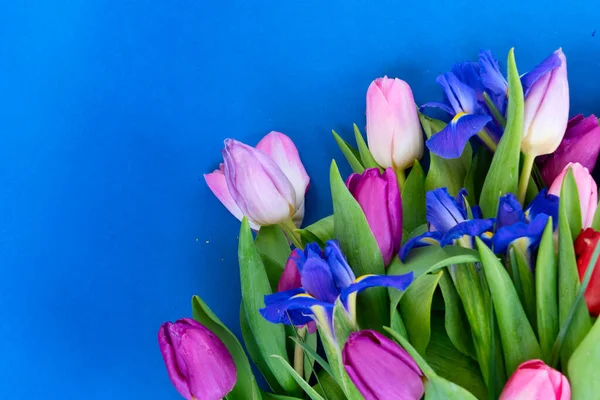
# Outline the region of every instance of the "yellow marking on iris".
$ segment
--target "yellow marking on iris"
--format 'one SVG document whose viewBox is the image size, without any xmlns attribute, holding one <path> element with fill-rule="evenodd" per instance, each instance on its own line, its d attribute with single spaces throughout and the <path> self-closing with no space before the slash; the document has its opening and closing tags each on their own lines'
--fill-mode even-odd
<svg viewBox="0 0 600 400">
<path fill-rule="evenodd" d="M 487 231 L 482 234 L 482 236 L 483 236 L 488 239 L 491 239 L 493 237 L 493 233 L 489 231 Z"/>
<path fill-rule="evenodd" d="M 420 239 L 424 242 L 432 245 L 436 245 L 440 243 L 436 240 L 432 238 L 422 238 L 424 239 Z"/>
<path fill-rule="evenodd" d="M 451 122 L 454 123 L 455 123 L 462 117 L 468 113 L 464 112 L 458 112 L 453 118 Z"/>
<path fill-rule="evenodd" d="M 367 274 L 362 276 L 361 276 L 355 279 L 354 283 L 358 283 L 362 281 L 363 280 L 368 277 L 374 276 L 376 275 L 371 274 Z"/>
<path fill-rule="evenodd" d="M 305 293 L 300 293 L 302 294 L 298 294 L 291 297 L 292 299 L 295 298 L 303 297 L 310 298 L 314 298 L 314 297 L 310 295 Z"/>
</svg>

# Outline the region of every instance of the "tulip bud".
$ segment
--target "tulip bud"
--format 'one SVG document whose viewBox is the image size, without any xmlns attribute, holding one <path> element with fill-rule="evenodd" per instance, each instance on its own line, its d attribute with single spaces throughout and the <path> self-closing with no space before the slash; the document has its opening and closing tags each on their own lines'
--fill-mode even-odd
<svg viewBox="0 0 600 400">
<path fill-rule="evenodd" d="M 366 113 L 368 146 L 378 164 L 384 167 L 404 170 L 412 165 L 415 159 L 421 159 L 424 150 L 422 131 L 418 116 L 417 109 L 410 86 L 405 82 L 399 79 L 384 78 L 379 78 L 372 82 L 367 91 L 367 102 Z"/>
<path fill-rule="evenodd" d="M 424 395 L 424 387 L 422 379 L 423 374 L 415 362 L 406 351 L 394 342 L 377 332 L 368 330 L 351 333 L 343 349 L 343 363 L 347 373 L 359 391 L 366 400 L 388 399 L 407 400 L 418 400 Z"/>
<path fill-rule="evenodd" d="M 244 215 L 246 215 L 258 225 L 273 225 L 281 223 L 291 218 L 295 212 L 296 199 L 295 190 L 290 181 L 276 163 L 263 152 L 232 139 L 227 139 L 223 150 L 224 166 L 224 172 L 228 188 L 235 202 L 239 207 Z"/>
<path fill-rule="evenodd" d="M 546 365 L 540 360 L 529 360 L 520 365 L 511 377 L 505 386 L 500 396 L 500 400 L 570 400 L 571 396 L 571 392 L 569 383 L 566 377 L 559 372 Z"/>
<path fill-rule="evenodd" d="M 364 170 L 362 174 L 353 173 L 347 180 L 348 189 L 359 203 L 366 217 L 368 223 L 379 246 L 385 265 L 389 264 L 400 249 L 402 237 L 402 206 L 401 197 L 395 173 L 390 167 L 381 175 L 378 168 Z"/>
<path fill-rule="evenodd" d="M 567 126 L 569 109 L 569 94 L 566 59 L 561 48 L 549 57 L 558 57 L 560 65 L 549 72 L 540 76 L 530 88 L 525 100 L 524 119 L 524 127 L 521 148 L 524 153 L 531 156 L 549 154 L 555 151 L 561 142 Z"/>
<path fill-rule="evenodd" d="M 540 171 L 545 183 L 549 186 L 569 162 L 579 163 L 590 171 L 593 171 L 600 152 L 600 127 L 598 124 L 598 119 L 593 115 L 584 118 L 581 114 L 572 118 L 568 123 L 565 135 L 561 143 L 555 152 L 546 156 L 541 157 L 536 160 L 540 167 Z"/>
<path fill-rule="evenodd" d="M 591 228 L 589 228 L 582 231 L 577 238 L 574 244 L 579 276 L 582 281 L 594 251 L 594 249 L 600 239 L 600 233 Z M 600 315 L 600 258 L 596 264 L 590 280 L 585 292 L 585 299 L 590 313 L 594 316 Z"/>
<path fill-rule="evenodd" d="M 569 163 L 556 178 L 549 189 L 549 193 L 559 197 L 564 177 L 570 167 L 572 169 L 576 184 L 578 189 L 580 204 L 583 228 L 591 227 L 598 203 L 597 187 L 596 183 L 590 174 L 587 168 L 578 163 Z"/>
<path fill-rule="evenodd" d="M 186 318 L 173 323 L 167 322 L 162 325 L 158 334 L 159 347 L 165 362 L 169 376 L 174 386 L 185 399 L 190 400 L 204 399 L 209 400 L 222 399 L 232 390 L 236 382 L 236 370 L 233 358 L 221 340 L 209 330 L 198 322 Z"/>
</svg>

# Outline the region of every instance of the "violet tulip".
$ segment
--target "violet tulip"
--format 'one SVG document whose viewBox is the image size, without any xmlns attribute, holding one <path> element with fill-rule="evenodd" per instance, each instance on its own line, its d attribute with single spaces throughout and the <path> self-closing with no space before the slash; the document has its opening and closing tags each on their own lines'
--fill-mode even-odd
<svg viewBox="0 0 600 400">
<path fill-rule="evenodd" d="M 572 118 L 568 123 L 564 138 L 555 152 L 537 159 L 541 174 L 545 182 L 549 187 L 567 164 L 576 162 L 587 168 L 589 171 L 593 171 L 600 152 L 600 128 L 597 117 L 593 115 L 585 117 L 581 114 Z"/>
<path fill-rule="evenodd" d="M 422 131 L 416 106 L 410 86 L 405 82 L 397 78 L 391 79 L 386 77 L 374 80 L 367 90 L 366 113 L 368 146 L 374 158 L 378 164 L 385 168 L 391 167 L 397 170 L 404 170 L 413 164 L 414 160 L 422 157 L 424 148 Z"/>
<path fill-rule="evenodd" d="M 390 167 L 381 175 L 378 168 L 364 170 L 362 174 L 353 173 L 347 180 L 348 189 L 359 203 L 366 217 L 368 223 L 380 249 L 385 265 L 389 264 L 400 249 L 402 238 L 402 205 L 400 192 L 394 171 Z"/>
<path fill-rule="evenodd" d="M 401 400 L 418 400 L 424 395 L 424 387 L 422 379 L 423 374 L 411 356 L 400 346 L 380 333 L 370 330 L 351 333 L 343 349 L 343 363 L 349 377 L 366 400 L 392 399 Z"/>
<path fill-rule="evenodd" d="M 224 398 L 233 388 L 236 382 L 236 369 L 233 358 L 224 344 L 217 336 L 204 326 L 194 320 L 186 318 L 173 323 L 167 322 L 162 325 L 158 334 L 158 340 L 161 352 L 170 378 L 174 386 L 186 400 L 215 400 Z"/>
<path fill-rule="evenodd" d="M 304 214 L 304 196 L 309 184 L 309 178 L 301 161 L 297 150 L 291 139 L 282 133 L 272 132 L 263 138 L 255 149 L 233 139 L 226 139 L 223 152 L 224 162 L 218 170 L 204 176 L 209 187 L 217 197 L 235 217 L 241 220 L 243 216 L 247 216 L 253 229 L 263 225 L 275 225 L 293 219 L 297 226 L 301 224 Z"/>
<path fill-rule="evenodd" d="M 548 193 L 560 196 L 563 179 L 569 168 L 571 168 L 577 185 L 579 196 L 582 220 L 582 227 L 586 228 L 591 226 L 593 221 L 597 206 L 598 200 L 597 189 L 597 185 L 590 173 L 589 170 L 578 163 L 569 163 L 555 179 L 551 186 Z"/>
<path fill-rule="evenodd" d="M 570 400 L 571 396 L 570 386 L 567 378 L 558 371 L 553 369 L 545 364 L 540 360 L 529 360 L 520 365 L 511 377 L 505 386 L 500 396 L 500 400 Z"/>
<path fill-rule="evenodd" d="M 562 140 L 567 126 L 569 110 L 569 90 L 567 76 L 567 66 L 565 54 L 559 49 L 543 62 L 555 63 L 556 67 L 549 72 L 539 76 L 530 88 L 525 100 L 524 119 L 524 129 L 522 137 L 521 149 L 527 156 L 532 157 L 553 153 L 558 147 Z"/>
<path fill-rule="evenodd" d="M 580 281 L 582 281 L 584 277 L 593 254 L 595 247 L 600 239 L 600 233 L 591 228 L 587 228 L 580 233 L 574 244 L 578 270 Z M 588 309 L 591 315 L 597 317 L 600 313 L 600 259 L 596 263 L 584 295 Z"/>
</svg>

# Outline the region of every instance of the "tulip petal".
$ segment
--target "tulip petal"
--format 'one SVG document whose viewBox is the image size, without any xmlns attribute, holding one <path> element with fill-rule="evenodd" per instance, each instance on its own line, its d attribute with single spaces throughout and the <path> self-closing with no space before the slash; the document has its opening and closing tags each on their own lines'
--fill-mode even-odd
<svg viewBox="0 0 600 400">
<path fill-rule="evenodd" d="M 271 158 L 283 172 L 289 180 L 295 189 L 296 201 L 296 210 L 304 203 L 304 197 L 310 183 L 310 179 L 300 158 L 298 150 L 292 140 L 285 134 L 273 131 L 268 134 L 257 144 L 256 149 L 261 150 Z"/>
<path fill-rule="evenodd" d="M 451 196 L 446 188 L 438 188 L 426 193 L 426 217 L 431 227 L 443 234 L 444 234 L 457 224 L 464 221 L 467 216 L 466 210 L 458 204 L 457 200 Z"/>
<path fill-rule="evenodd" d="M 400 290 L 406 290 L 413 280 L 413 271 L 402 275 L 392 275 L 388 276 L 382 275 L 364 275 L 356 279 L 354 283 L 342 290 L 340 297 L 341 302 L 346 306 L 348 298 L 352 293 L 359 293 L 364 290 L 373 287 L 391 287 Z"/>
<path fill-rule="evenodd" d="M 280 292 L 298 288 L 302 286 L 301 281 L 301 276 L 299 270 L 297 266 L 298 261 L 302 256 L 300 253 L 301 249 L 294 249 L 289 256 L 282 274 L 279 281 L 277 290 Z"/>
<path fill-rule="evenodd" d="M 393 141 L 396 123 L 393 110 L 388 103 L 383 91 L 382 86 L 388 79 L 379 78 L 371 83 L 367 92 L 366 123 L 366 127 L 368 146 L 377 163 L 385 167 L 391 167 L 393 164 L 393 151 L 391 147 Z"/>
<path fill-rule="evenodd" d="M 525 239 L 525 247 L 529 248 L 536 247 L 539 243 L 548 219 L 548 215 L 544 214 L 539 214 L 530 223 L 518 222 L 512 225 L 503 227 L 497 230 L 493 237 L 493 245 L 495 253 L 504 253 L 508 248 L 508 246 L 516 240 L 521 239 Z"/>
<path fill-rule="evenodd" d="M 167 322 L 160 327 L 158 337 L 159 346 L 171 381 L 179 393 L 186 399 L 191 400 L 192 396 L 185 378 L 181 373 L 177 364 L 176 353 L 170 338 L 169 329 L 172 324 L 171 322 Z"/>
<path fill-rule="evenodd" d="M 399 256 L 402 262 L 406 262 L 405 261 L 408 255 L 413 248 L 417 248 L 422 247 L 433 245 L 439 245 L 442 238 L 442 234 L 436 230 L 431 232 L 426 232 L 419 236 L 409 239 L 402 247 L 400 251 Z"/>
<path fill-rule="evenodd" d="M 334 240 L 330 240 L 326 242 L 325 255 L 330 268 L 334 283 L 337 288 L 344 288 L 350 285 L 355 280 L 355 276 L 342 252 L 338 242 Z"/>
<path fill-rule="evenodd" d="M 486 124 L 492 120 L 490 116 L 485 115 L 467 114 L 457 114 L 449 124 L 445 126 L 443 130 L 432 136 L 426 143 L 428 148 L 435 154 L 441 157 L 452 159 L 460 157 L 466 144 L 470 138 L 474 136 L 484 128 Z"/>
<path fill-rule="evenodd" d="M 444 234 L 440 243 L 441 247 L 451 244 L 456 240 L 464 236 L 475 237 L 482 235 L 486 232 L 491 231 L 494 225 L 495 219 L 480 219 L 476 220 L 467 220 L 456 225 L 445 234 Z"/>
<path fill-rule="evenodd" d="M 561 65 L 561 61 L 558 55 L 554 52 L 535 67 L 530 71 L 522 76 L 521 79 L 522 86 L 523 88 L 524 96 L 527 97 L 532 86 L 542 77 Z"/>
</svg>

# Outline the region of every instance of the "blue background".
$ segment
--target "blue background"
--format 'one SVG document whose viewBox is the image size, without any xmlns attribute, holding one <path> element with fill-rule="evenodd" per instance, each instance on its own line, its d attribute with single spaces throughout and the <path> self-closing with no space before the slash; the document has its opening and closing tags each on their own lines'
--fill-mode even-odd
<svg viewBox="0 0 600 400">
<path fill-rule="evenodd" d="M 238 332 L 239 282 L 236 255 L 239 224 L 198 179 L 218 165 L 223 138 L 230 136 L 254 145 L 269 130 L 280 130 L 294 138 L 312 179 L 306 221 L 310 222 L 330 212 L 327 170 L 331 157 L 341 158 L 329 131 L 333 128 L 349 139 L 353 121 L 364 127 L 365 91 L 371 80 L 384 74 L 401 77 L 412 85 L 418 104 L 442 97 L 434 79 L 456 60 L 475 59 L 480 48 L 489 46 L 503 63 L 509 47 L 514 46 L 522 73 L 561 45 L 568 57 L 573 112 L 600 112 L 600 40 L 597 1 L 560 2 L 544 1 L 349 1 L 210 1 L 206 0 L 45 2 L 24 0 L 0 5 L 0 399 L 179 399 L 169 381 L 157 345 L 156 334 L 161 322 L 190 315 L 190 297 L 199 293 L 234 331 Z"/>
</svg>

